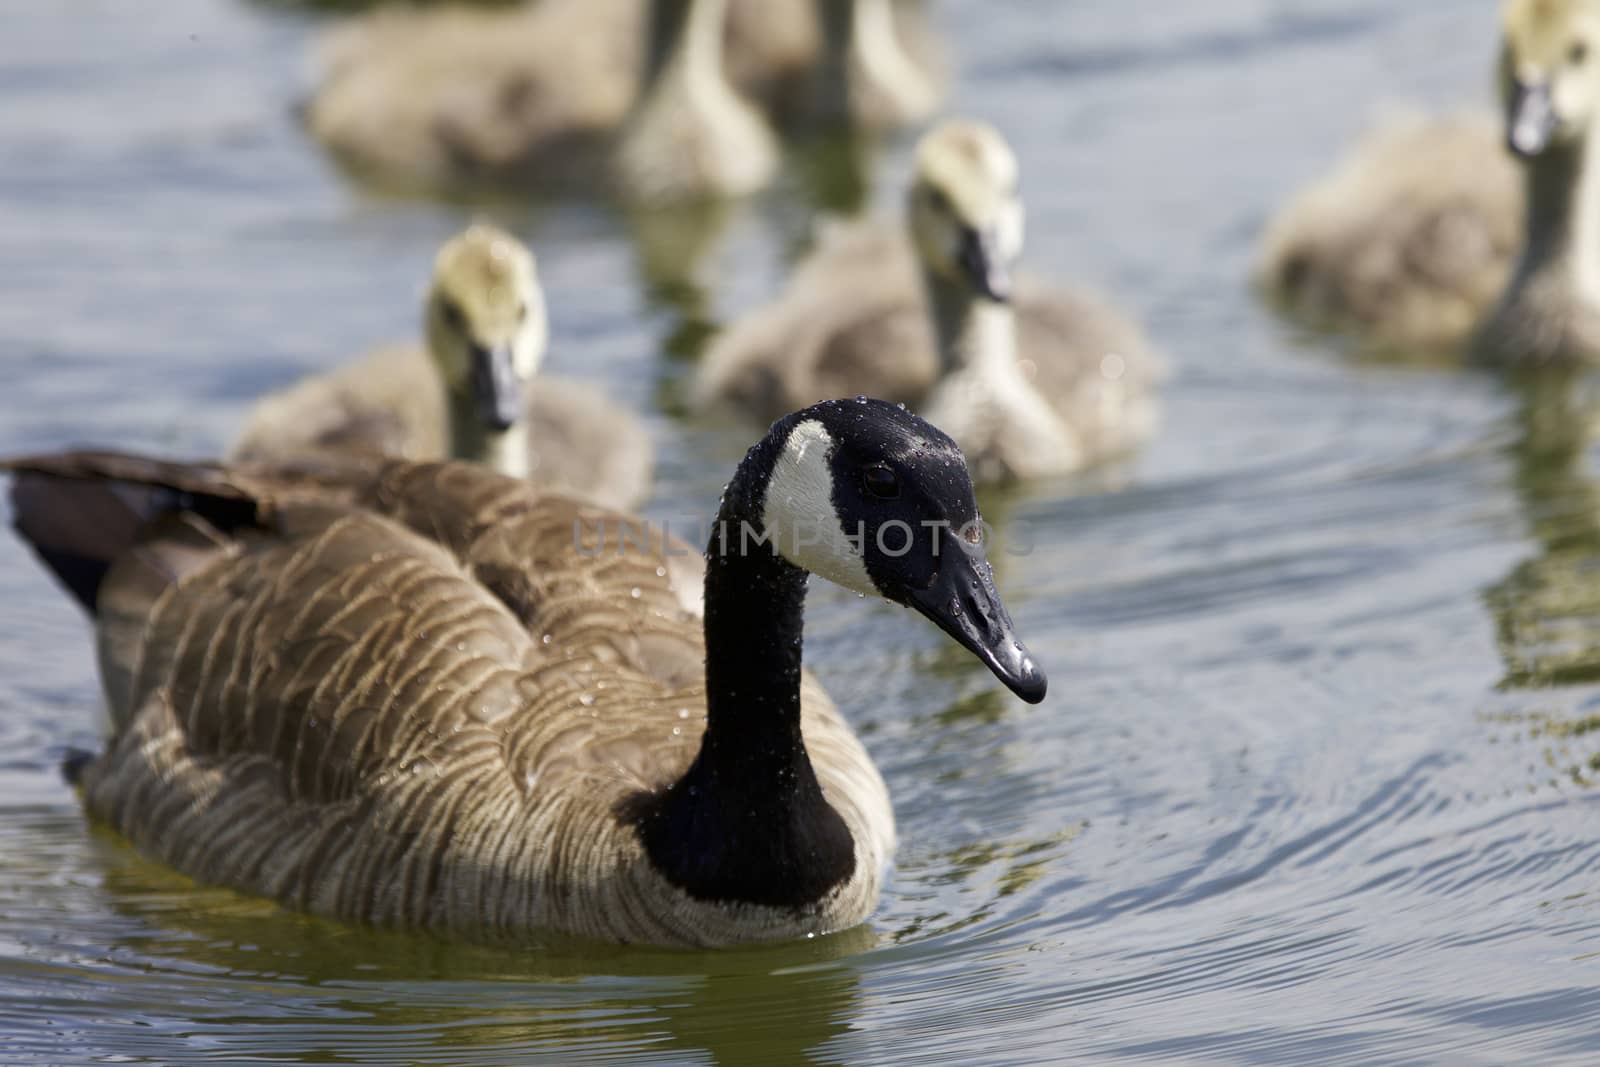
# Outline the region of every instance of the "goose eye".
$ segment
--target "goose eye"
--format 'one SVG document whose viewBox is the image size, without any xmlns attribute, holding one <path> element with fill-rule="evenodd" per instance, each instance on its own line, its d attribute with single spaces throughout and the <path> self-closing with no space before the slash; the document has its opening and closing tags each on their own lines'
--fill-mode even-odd
<svg viewBox="0 0 1600 1067">
<path fill-rule="evenodd" d="M 940 190 L 931 186 L 926 189 L 926 199 L 929 206 L 935 211 L 948 214 L 951 206 L 948 197 Z"/>
<path fill-rule="evenodd" d="M 871 496 L 886 500 L 897 498 L 900 494 L 900 485 L 898 476 L 889 466 L 879 463 L 865 467 L 862 472 L 862 480 L 864 488 Z"/>
<path fill-rule="evenodd" d="M 1586 41 L 1577 41 L 1572 44 L 1569 50 L 1568 57 L 1571 64 L 1575 66 L 1583 64 L 1586 60 L 1588 56 L 1588 45 Z"/>
<path fill-rule="evenodd" d="M 459 306 L 448 298 L 441 297 L 440 301 L 442 318 L 446 325 L 451 329 L 457 332 L 464 332 L 466 324 L 464 315 Z"/>
</svg>

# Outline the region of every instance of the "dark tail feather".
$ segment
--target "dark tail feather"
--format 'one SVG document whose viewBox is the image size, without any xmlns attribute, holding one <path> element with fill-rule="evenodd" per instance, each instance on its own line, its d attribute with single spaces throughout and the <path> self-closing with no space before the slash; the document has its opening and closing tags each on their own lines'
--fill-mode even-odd
<svg viewBox="0 0 1600 1067">
<path fill-rule="evenodd" d="M 72 452 L 0 461 L 0 469 L 14 473 L 11 495 L 16 529 L 68 589 L 92 614 L 96 609 L 100 588 L 113 562 L 134 545 L 148 523 L 178 509 L 194 513 L 222 531 L 256 523 L 259 510 L 254 496 L 230 483 L 222 470 L 212 465 L 174 463 L 112 453 Z"/>
<path fill-rule="evenodd" d="M 70 785 L 75 786 L 79 784 L 85 770 L 97 758 L 96 754 L 87 750 L 69 747 L 63 755 L 61 765 L 61 772 L 66 782 Z"/>
<path fill-rule="evenodd" d="M 99 587 L 112 561 L 133 542 L 143 520 L 136 510 L 118 497 L 110 485 L 85 482 L 60 481 L 32 473 L 18 473 L 11 492 L 15 528 L 82 605 L 93 612 Z"/>
</svg>

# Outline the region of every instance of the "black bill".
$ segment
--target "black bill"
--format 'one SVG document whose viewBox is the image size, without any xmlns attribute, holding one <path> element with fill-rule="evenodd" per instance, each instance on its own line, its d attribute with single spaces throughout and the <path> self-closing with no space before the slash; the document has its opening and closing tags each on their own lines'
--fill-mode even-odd
<svg viewBox="0 0 1600 1067">
<path fill-rule="evenodd" d="M 1010 301 L 1012 290 L 1010 272 L 999 244 L 997 235 L 991 230 L 966 229 L 962 233 L 958 259 L 959 266 L 974 289 L 990 300 L 1003 303 Z"/>
<path fill-rule="evenodd" d="M 1558 127 L 1558 120 L 1548 86 L 1544 84 L 1526 85 L 1518 82 L 1514 88 L 1508 115 L 1507 140 L 1510 151 L 1522 158 L 1530 158 L 1539 155 L 1550 145 Z"/>
<path fill-rule="evenodd" d="M 1024 701 L 1035 705 L 1045 698 L 1048 679 L 1015 634 L 1008 613 L 994 588 L 991 569 L 987 561 L 946 545 L 937 577 L 928 589 L 911 592 L 908 603 L 980 659 L 1000 681 Z"/>
<path fill-rule="evenodd" d="M 511 349 L 507 346 L 486 347 L 473 346 L 471 372 L 473 395 L 479 417 L 486 427 L 493 431 L 506 431 L 521 417 L 522 401 L 520 383 L 516 374 Z"/>
</svg>

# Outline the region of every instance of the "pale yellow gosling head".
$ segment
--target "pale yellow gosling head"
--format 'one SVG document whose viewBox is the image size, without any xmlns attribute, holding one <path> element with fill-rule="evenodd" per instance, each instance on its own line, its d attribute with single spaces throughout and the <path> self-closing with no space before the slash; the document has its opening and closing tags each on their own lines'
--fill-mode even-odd
<svg viewBox="0 0 1600 1067">
<path fill-rule="evenodd" d="M 1506 136 L 1511 152 L 1522 158 L 1534 158 L 1553 146 L 1581 142 L 1600 109 L 1600 4 L 1594 0 L 1509 0 L 1504 9 L 1504 36 L 1500 70 L 1501 91 L 1506 110 Z"/>
<path fill-rule="evenodd" d="M 475 224 L 449 241 L 439 252 L 426 309 L 426 330 L 429 350 L 449 391 L 470 401 L 487 431 L 505 432 L 523 416 L 523 385 L 537 373 L 547 342 L 546 308 L 532 253 L 512 235 L 486 224 Z"/>
<path fill-rule="evenodd" d="M 917 147 L 908 213 L 911 236 L 924 267 L 943 280 L 968 288 L 985 300 L 1007 302 L 1011 293 L 1010 268 L 1023 249 L 1024 210 L 1018 194 L 1018 167 L 1015 155 L 1000 133 L 986 123 L 954 118 L 941 123 L 922 138 Z"/>
</svg>

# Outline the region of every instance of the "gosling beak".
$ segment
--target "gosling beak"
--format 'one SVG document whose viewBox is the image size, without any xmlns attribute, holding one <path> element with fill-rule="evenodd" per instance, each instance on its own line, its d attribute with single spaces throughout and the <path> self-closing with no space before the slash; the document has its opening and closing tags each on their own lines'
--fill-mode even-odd
<svg viewBox="0 0 1600 1067">
<path fill-rule="evenodd" d="M 516 374 L 511 349 L 508 345 L 484 346 L 474 344 L 471 353 L 471 386 L 479 417 L 487 428 L 496 432 L 502 432 L 510 428 L 521 416 L 522 400 L 520 383 Z"/>
<path fill-rule="evenodd" d="M 1000 248 L 997 234 L 991 229 L 966 228 L 962 231 L 957 260 L 960 269 L 974 289 L 989 300 L 1001 303 L 1010 302 L 1012 285 L 1008 266 Z"/>
<path fill-rule="evenodd" d="M 1514 88 L 1510 106 L 1507 130 L 1507 141 L 1510 151 L 1519 158 L 1528 159 L 1539 155 L 1549 146 L 1558 126 L 1558 120 L 1547 84 L 1525 84 L 1517 81 Z"/>
<path fill-rule="evenodd" d="M 940 571 L 929 588 L 910 592 L 908 603 L 978 658 L 1016 695 L 1032 705 L 1043 701 L 1047 690 L 1047 678 L 1015 634 L 1011 620 L 994 586 L 991 566 L 980 556 L 975 557 L 962 549 L 950 547 L 940 555 Z"/>
</svg>

